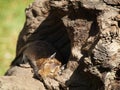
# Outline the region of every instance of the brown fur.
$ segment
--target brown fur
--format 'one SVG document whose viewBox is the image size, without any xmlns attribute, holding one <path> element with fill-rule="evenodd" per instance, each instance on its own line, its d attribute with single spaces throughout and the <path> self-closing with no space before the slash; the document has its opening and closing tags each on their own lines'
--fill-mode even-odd
<svg viewBox="0 0 120 90">
<path fill-rule="evenodd" d="M 19 65 L 23 62 L 29 62 L 30 66 L 32 67 L 36 78 L 40 79 L 41 74 L 42 75 L 45 76 L 49 76 L 49 72 L 52 71 L 53 68 L 53 73 L 57 73 L 54 69 L 58 67 L 62 64 L 57 60 L 60 60 L 61 56 L 60 57 L 59 51 L 58 53 L 54 47 L 52 47 L 52 45 L 44 41 L 36 41 L 31 43 L 30 43 L 26 45 L 20 50 L 19 54 L 12 63 L 11 66 Z M 49 60 L 49 59 L 54 56 L 52 56 L 55 52 L 56 54 L 55 56 L 54 59 Z M 46 70 L 44 73 L 44 69 Z M 39 72 L 40 74 L 37 73 Z M 44 61 L 43 59 L 44 57 Z M 55 59 L 56 58 L 58 59 Z"/>
<path fill-rule="evenodd" d="M 39 73 L 41 77 L 42 75 L 43 79 L 45 77 L 49 77 L 54 78 L 52 77 L 57 76 L 60 71 L 61 64 L 62 63 L 57 60 L 58 59 L 52 58 L 40 58 L 42 59 L 38 59 L 37 62 L 36 62 L 39 70 L 38 71 L 38 75 Z"/>
<path fill-rule="evenodd" d="M 14 60 L 11 64 L 11 66 L 13 66 L 21 64 L 22 62 L 26 62 L 27 60 L 25 59 L 28 59 L 32 61 L 36 61 L 37 59 L 44 58 L 49 58 L 52 54 L 56 52 L 56 56 L 55 58 L 58 58 L 56 59 L 61 60 L 62 57 L 61 56 L 58 51 L 56 51 L 56 49 L 50 44 L 44 41 L 38 40 L 40 41 L 35 41 L 27 44 L 22 48 L 19 50 L 18 54 Z"/>
</svg>

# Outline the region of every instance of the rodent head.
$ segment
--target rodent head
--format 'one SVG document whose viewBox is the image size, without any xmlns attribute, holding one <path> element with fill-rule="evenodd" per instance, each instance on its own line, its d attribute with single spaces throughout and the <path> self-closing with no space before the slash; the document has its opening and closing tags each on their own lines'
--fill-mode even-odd
<svg viewBox="0 0 120 90">
<path fill-rule="evenodd" d="M 38 73 L 43 77 L 53 77 L 58 75 L 58 74 L 61 70 L 60 69 L 61 65 L 61 61 L 60 63 L 56 58 L 42 58 L 36 61 L 36 62 L 39 69 Z"/>
</svg>

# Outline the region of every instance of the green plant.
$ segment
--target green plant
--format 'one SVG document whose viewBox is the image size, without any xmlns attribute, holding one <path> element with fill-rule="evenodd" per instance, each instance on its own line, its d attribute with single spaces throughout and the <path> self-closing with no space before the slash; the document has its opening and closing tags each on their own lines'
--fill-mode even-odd
<svg viewBox="0 0 120 90">
<path fill-rule="evenodd" d="M 10 64 L 13 59 L 14 59 L 15 55 L 16 46 L 18 35 L 22 28 L 24 24 L 25 20 L 25 8 L 34 0 L 0 0 L 0 22 L 1 20 L 0 27 L 0 75 L 4 75 L 4 74 L 9 67 Z"/>
</svg>

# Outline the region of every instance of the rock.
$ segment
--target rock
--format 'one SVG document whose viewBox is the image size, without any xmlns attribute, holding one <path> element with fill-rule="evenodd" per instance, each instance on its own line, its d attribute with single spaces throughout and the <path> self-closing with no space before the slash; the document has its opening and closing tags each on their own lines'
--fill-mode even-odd
<svg viewBox="0 0 120 90">
<path fill-rule="evenodd" d="M 24 26 L 19 36 L 17 45 L 16 56 L 22 47 L 27 44 L 38 40 L 42 40 L 47 42 L 51 44 L 58 51 L 59 51 L 61 56 L 63 56 L 63 60 L 66 67 L 60 75 L 56 77 L 52 78 L 44 78 L 44 82 L 41 82 L 46 86 L 44 87 L 48 86 L 48 90 L 119 90 L 120 88 L 119 84 L 120 80 L 120 42 L 120 13 L 119 4 L 120 4 L 119 0 L 63 0 L 35 0 L 26 10 L 26 21 Z M 7 84 L 12 86 L 17 89 L 26 89 L 25 85 L 29 84 L 28 87 L 30 89 L 37 90 L 42 84 L 37 80 L 33 78 L 33 74 L 31 71 L 32 69 L 23 65 L 23 67 L 14 66 L 9 69 L 5 76 L 0 78 L 2 83 L 6 82 L 6 84 L 1 84 L 1 88 L 5 88 Z M 10 82 L 14 81 L 14 83 L 7 83 L 6 79 L 11 80 Z M 17 80 L 18 76 L 20 78 Z M 10 86 L 6 88 L 11 88 Z M 24 84 L 22 88 L 22 84 Z M 34 83 L 40 83 L 39 84 Z"/>
<path fill-rule="evenodd" d="M 33 73 L 31 72 L 31 68 L 29 67 L 30 68 L 26 68 L 15 66 L 16 67 L 12 67 L 11 70 L 10 68 L 6 74 L 8 76 L 1 76 L 0 79 L 0 90 L 45 90 L 45 88 L 43 84 L 43 83 L 38 80 L 34 78 L 33 77 Z"/>
</svg>

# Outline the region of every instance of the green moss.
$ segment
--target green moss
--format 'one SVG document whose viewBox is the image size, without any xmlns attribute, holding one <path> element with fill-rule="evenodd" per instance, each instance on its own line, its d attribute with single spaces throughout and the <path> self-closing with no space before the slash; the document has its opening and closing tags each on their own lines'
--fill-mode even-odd
<svg viewBox="0 0 120 90">
<path fill-rule="evenodd" d="M 0 23 L 1 21 L 0 26 L 0 75 L 4 75 L 5 71 L 8 69 L 11 62 L 14 58 L 15 56 L 16 44 L 19 32 L 20 32 L 24 24 L 25 20 L 25 8 L 34 0 L 0 0 Z"/>
</svg>

